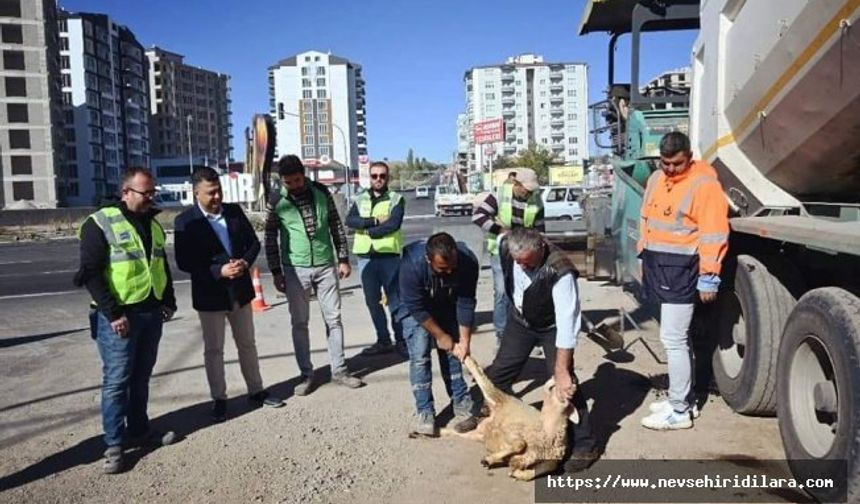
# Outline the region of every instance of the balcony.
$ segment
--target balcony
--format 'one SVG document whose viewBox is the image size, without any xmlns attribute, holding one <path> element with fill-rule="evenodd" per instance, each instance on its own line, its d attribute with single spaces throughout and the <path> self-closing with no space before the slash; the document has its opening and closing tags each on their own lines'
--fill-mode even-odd
<svg viewBox="0 0 860 504">
<path fill-rule="evenodd" d="M 550 95 L 550 103 L 563 103 L 564 100 L 563 95 L 560 94 Z"/>
<path fill-rule="evenodd" d="M 550 120 L 550 124 L 553 126 L 564 126 L 565 122 L 564 118 L 560 116 L 558 117 L 552 117 Z"/>
<path fill-rule="evenodd" d="M 563 138 L 565 134 L 563 129 L 553 129 L 549 135 L 553 138 Z"/>
<path fill-rule="evenodd" d="M 564 150 L 564 144 L 562 143 L 553 143 L 551 146 L 551 150 L 556 151 L 560 151 Z"/>
<path fill-rule="evenodd" d="M 503 105 L 514 105 L 515 101 L 514 97 L 507 96 L 503 97 L 502 97 L 501 101 Z"/>
<path fill-rule="evenodd" d="M 517 136 L 515 132 L 514 131 L 510 131 L 505 135 L 505 140 L 508 142 L 512 142 L 516 140 Z"/>
<path fill-rule="evenodd" d="M 551 71 L 550 74 L 550 80 L 553 81 L 562 80 L 563 78 L 563 72 L 561 71 Z"/>
<path fill-rule="evenodd" d="M 502 116 L 505 118 L 511 118 L 515 117 L 516 113 L 514 108 L 507 108 L 502 110 Z"/>
<path fill-rule="evenodd" d="M 563 85 L 560 83 L 551 83 L 549 87 L 551 92 L 559 92 L 563 91 Z"/>
<path fill-rule="evenodd" d="M 508 82 L 513 82 L 515 78 L 515 76 L 514 72 L 503 72 L 501 76 L 501 80 L 503 83 Z"/>
<path fill-rule="evenodd" d="M 515 90 L 513 86 L 509 86 L 503 85 L 501 89 L 502 94 L 513 94 Z"/>
</svg>

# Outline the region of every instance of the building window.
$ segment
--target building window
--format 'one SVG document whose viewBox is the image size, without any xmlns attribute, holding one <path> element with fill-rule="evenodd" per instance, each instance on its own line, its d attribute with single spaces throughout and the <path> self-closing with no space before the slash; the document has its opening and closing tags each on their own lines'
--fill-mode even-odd
<svg viewBox="0 0 860 504">
<path fill-rule="evenodd" d="M 27 104 L 7 104 L 7 115 L 9 123 L 27 123 L 29 119 L 28 118 L 28 108 Z"/>
<path fill-rule="evenodd" d="M 303 148 L 303 157 L 307 159 L 308 158 L 313 158 L 315 155 L 314 147 L 310 146 L 307 146 Z"/>
<path fill-rule="evenodd" d="M 62 74 L 61 75 L 61 79 L 63 88 L 64 87 L 71 87 L 72 85 L 71 78 L 71 74 L 66 73 Z"/>
<path fill-rule="evenodd" d="M 302 86 L 305 87 L 311 87 L 311 80 L 309 79 L 302 79 Z"/>
<path fill-rule="evenodd" d="M 26 79 L 23 77 L 5 77 L 6 95 L 8 97 L 27 97 L 26 86 Z"/>
<path fill-rule="evenodd" d="M 320 124 L 319 127 L 319 133 L 322 134 L 328 134 L 328 124 Z"/>
<path fill-rule="evenodd" d="M 319 149 L 320 154 L 321 156 L 323 155 L 328 156 L 331 154 L 330 149 L 328 146 L 321 146 Z"/>
<path fill-rule="evenodd" d="M 327 135 L 320 135 L 319 138 L 319 143 L 322 144 L 329 144 L 330 142 L 329 136 Z"/>
<path fill-rule="evenodd" d="M 313 135 L 305 135 L 304 138 L 304 144 L 308 144 L 312 145 L 314 143 L 314 139 Z"/>
<path fill-rule="evenodd" d="M 486 99 L 489 100 L 494 100 L 495 98 L 495 93 L 486 93 L 485 96 Z"/>
<path fill-rule="evenodd" d="M 312 90 L 303 90 L 303 98 L 308 99 L 312 98 Z"/>
<path fill-rule="evenodd" d="M 567 96 L 572 97 L 576 97 L 576 90 L 572 89 L 571 89 L 567 91 Z"/>
<path fill-rule="evenodd" d="M 320 56 L 315 56 L 314 59 L 315 62 L 319 62 L 320 60 Z"/>
<path fill-rule="evenodd" d="M 306 76 L 309 75 L 309 71 L 308 67 L 302 67 L 301 70 L 301 74 L 302 76 Z"/>
<path fill-rule="evenodd" d="M 568 114 L 568 120 L 572 120 L 573 121 L 577 120 L 577 114 L 573 113 L 569 113 L 571 114 Z"/>
<path fill-rule="evenodd" d="M 65 149 L 65 158 L 68 160 L 76 159 L 77 157 L 77 151 L 75 146 L 67 146 Z"/>
<path fill-rule="evenodd" d="M 313 134 L 313 124 L 305 124 L 304 127 L 304 132 L 307 134 Z"/>
<path fill-rule="evenodd" d="M 4 68 L 7 70 L 25 70 L 25 64 L 24 55 L 23 51 L 11 50 L 4 50 L 3 53 Z"/>
<path fill-rule="evenodd" d="M 28 175 L 32 174 L 32 160 L 30 156 L 19 156 L 11 156 L 11 165 L 12 175 Z"/>
<path fill-rule="evenodd" d="M 569 144 L 578 144 L 578 138 L 576 137 L 570 137 L 569 140 Z"/>
<path fill-rule="evenodd" d="M 2 33 L 2 42 L 10 44 L 23 44 L 23 37 L 22 26 L 20 25 L 3 24 L 0 30 Z"/>
<path fill-rule="evenodd" d="M 317 98 L 321 99 L 325 99 L 327 96 L 326 90 L 322 89 L 318 89 L 317 92 Z"/>
<path fill-rule="evenodd" d="M 316 85 L 319 87 L 323 87 L 326 85 L 326 81 L 325 78 L 317 78 L 316 81 Z"/>
<path fill-rule="evenodd" d="M 305 56 L 305 62 L 309 62 L 311 61 L 311 57 L 309 56 Z"/>
<path fill-rule="evenodd" d="M 317 67 L 316 70 L 316 74 L 317 76 L 321 76 L 326 75 L 326 71 L 325 67 Z"/>
<path fill-rule="evenodd" d="M 21 5 L 20 0 L 0 0 L 0 17 L 12 17 L 21 18 Z"/>
<path fill-rule="evenodd" d="M 326 112 L 320 112 L 318 116 L 318 120 L 321 122 L 328 122 L 328 116 Z"/>
<path fill-rule="evenodd" d="M 10 146 L 11 149 L 28 149 L 31 147 L 30 140 L 30 134 L 29 130 L 9 130 L 9 134 Z"/>
<path fill-rule="evenodd" d="M 34 200 L 34 186 L 33 182 L 13 182 L 13 201 L 30 200 Z"/>
</svg>

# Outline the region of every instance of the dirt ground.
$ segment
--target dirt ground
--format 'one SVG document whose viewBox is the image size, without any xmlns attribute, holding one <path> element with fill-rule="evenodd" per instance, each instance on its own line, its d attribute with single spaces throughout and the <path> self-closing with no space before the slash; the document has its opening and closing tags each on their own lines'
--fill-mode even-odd
<svg viewBox="0 0 860 504">
<path fill-rule="evenodd" d="M 366 359 L 355 355 L 375 338 L 360 291 L 353 281 L 344 285 L 344 319 L 349 366 L 366 380 L 368 386 L 353 391 L 327 383 L 305 398 L 291 395 L 298 374 L 289 336 L 289 314 L 283 303 L 256 317 L 262 375 L 273 392 L 288 399 L 286 408 L 250 410 L 243 395 L 245 391 L 232 343 L 227 344 L 229 403 L 229 421 L 213 426 L 209 421 L 209 403 L 197 317 L 190 309 L 189 284 L 176 285 L 182 311 L 166 327 L 151 388 L 150 413 L 157 428 L 174 430 L 184 437 L 180 443 L 153 451 L 132 452 L 132 469 L 115 477 L 102 474 L 99 406 L 100 360 L 85 328 L 85 295 L 34 300 L 0 301 L 0 461 L 0 502 L 243 502 L 286 503 L 467 502 L 522 503 L 534 500 L 534 485 L 509 480 L 506 469 L 488 470 L 481 466 L 482 446 L 458 439 L 408 439 L 407 434 L 414 408 L 408 380 L 408 365 L 399 358 Z M 654 358 L 662 355 L 652 322 L 625 335 L 627 351 L 610 353 L 583 334 L 576 352 L 576 368 L 591 408 L 596 433 L 605 449 L 604 459 L 733 458 L 775 459 L 783 456 L 776 420 L 736 416 L 719 398 L 711 396 L 693 430 L 665 433 L 648 431 L 638 426 L 666 368 Z M 622 307 L 634 312 L 636 306 L 615 287 L 582 281 L 581 290 L 584 314 L 596 324 Z M 484 270 L 479 287 L 479 333 L 474 337 L 473 353 L 481 364 L 489 364 L 494 336 L 490 325 L 492 297 L 490 271 Z M 311 324 L 314 362 L 327 382 L 328 370 L 321 319 L 316 311 Z M 518 386 L 530 401 L 539 400 L 542 363 L 534 357 Z M 452 417 L 439 373 L 434 374 L 434 393 L 442 422 Z M 271 297 L 270 279 L 263 278 L 271 302 L 284 302 Z"/>
</svg>

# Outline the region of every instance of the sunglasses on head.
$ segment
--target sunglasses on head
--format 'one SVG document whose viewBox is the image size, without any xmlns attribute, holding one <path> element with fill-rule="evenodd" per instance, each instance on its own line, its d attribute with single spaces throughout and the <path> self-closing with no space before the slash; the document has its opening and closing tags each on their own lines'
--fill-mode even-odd
<svg viewBox="0 0 860 504">
<path fill-rule="evenodd" d="M 371 179 L 380 179 L 384 180 L 387 178 L 387 174 L 386 174 L 372 173 L 374 174 L 370 174 Z"/>
</svg>

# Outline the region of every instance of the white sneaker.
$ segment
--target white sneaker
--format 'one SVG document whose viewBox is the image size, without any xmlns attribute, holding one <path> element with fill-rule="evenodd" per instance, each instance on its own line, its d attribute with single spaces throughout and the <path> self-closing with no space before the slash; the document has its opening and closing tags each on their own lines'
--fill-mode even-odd
<svg viewBox="0 0 860 504">
<path fill-rule="evenodd" d="M 642 419 L 640 424 L 644 427 L 655 430 L 671 430 L 688 429 L 693 427 L 693 423 L 689 415 L 672 411 L 667 412 L 659 411 Z"/>
<path fill-rule="evenodd" d="M 659 401 L 652 402 L 649 406 L 649 410 L 651 413 L 655 413 L 663 411 L 668 411 L 672 410 L 668 400 L 664 399 Z M 688 411 L 689 411 L 693 419 L 699 418 L 700 414 L 697 404 L 694 403 Z"/>
</svg>

